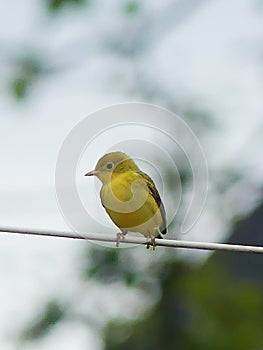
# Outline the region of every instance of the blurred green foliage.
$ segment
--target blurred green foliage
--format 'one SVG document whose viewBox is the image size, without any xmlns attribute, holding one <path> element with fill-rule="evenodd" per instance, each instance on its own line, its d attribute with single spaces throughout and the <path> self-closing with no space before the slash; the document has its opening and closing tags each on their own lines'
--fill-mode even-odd
<svg viewBox="0 0 263 350">
<path fill-rule="evenodd" d="M 65 314 L 62 307 L 58 301 L 54 299 L 49 301 L 42 312 L 41 311 L 40 316 L 33 320 L 29 327 L 25 328 L 21 335 L 21 338 L 23 341 L 34 340 L 44 336 L 50 331 L 52 327 L 64 318 Z"/>
<path fill-rule="evenodd" d="M 19 100 L 25 98 L 25 95 L 26 97 L 28 91 L 29 81 L 26 77 L 19 77 L 21 78 L 16 78 L 12 80 L 10 86 L 12 94 Z"/>
<path fill-rule="evenodd" d="M 138 13 L 138 12 L 140 8 L 139 3 L 136 1 L 131 1 L 127 2 L 124 6 L 124 12 L 128 14 L 129 15 L 133 15 L 137 13 Z"/>
<path fill-rule="evenodd" d="M 98 281 L 103 281 L 106 283 L 111 283 L 119 281 L 123 282 L 127 285 L 131 285 L 135 283 L 137 277 L 132 265 L 127 262 L 122 264 L 123 254 L 122 250 L 114 249 L 104 249 L 92 249 L 89 251 L 87 264 L 85 269 L 84 267 L 83 275 L 84 279 L 88 280 L 91 278 Z"/>
<path fill-rule="evenodd" d="M 159 281 L 162 292 L 162 296 L 150 313 L 146 314 L 144 318 L 135 322 L 123 321 L 119 320 L 110 322 L 105 329 L 105 350 L 136 349 L 155 350 L 160 349 L 209 350 L 213 349 L 218 350 L 257 350 L 263 348 L 263 335 L 262 330 L 263 318 L 262 309 L 263 305 L 262 292 L 259 286 L 233 281 L 221 267 L 209 262 L 204 267 L 191 268 L 183 262 L 174 261 L 163 266 L 163 270 L 159 274 Z"/>
<path fill-rule="evenodd" d="M 86 0 L 47 0 L 47 4 L 48 10 L 52 13 L 58 12 L 58 11 L 67 6 L 75 6 L 75 7 L 84 5 L 86 2 Z"/>
<path fill-rule="evenodd" d="M 37 79 L 40 74 L 44 72 L 44 69 L 41 62 L 36 58 L 32 56 L 28 56 L 26 57 L 22 57 L 17 59 L 15 66 L 15 73 L 13 78 L 10 83 L 10 89 L 13 96 L 19 100 L 23 99 L 28 95 L 31 84 Z"/>
<path fill-rule="evenodd" d="M 152 307 L 141 310 L 141 316 L 137 319 L 128 319 L 124 310 L 123 319 L 109 320 L 103 331 L 104 346 L 105 350 L 135 349 L 156 350 L 163 348 L 167 350 L 181 349 L 188 350 L 258 350 L 263 348 L 263 334 L 262 330 L 263 318 L 263 301 L 261 285 L 251 282 L 234 280 L 223 267 L 210 259 L 203 265 L 190 264 L 170 256 L 161 256 L 156 252 L 150 252 L 145 250 L 146 254 L 155 254 L 156 259 L 150 265 L 140 268 L 138 262 L 140 255 L 134 255 L 126 249 L 108 249 L 92 247 L 82 270 L 82 277 L 87 284 L 87 294 L 89 284 L 95 281 L 104 288 L 115 283 L 121 283 L 128 288 L 143 290 L 149 298 L 153 297 L 153 288 L 147 281 L 154 279 L 161 293 Z M 54 325 L 62 321 L 69 316 L 66 311 L 68 308 L 53 300 L 46 307 L 41 318 L 33 320 L 32 324 L 23 332 L 23 340 L 32 340 L 45 336 Z M 71 318 L 71 322 L 80 321 L 83 316 Z"/>
</svg>

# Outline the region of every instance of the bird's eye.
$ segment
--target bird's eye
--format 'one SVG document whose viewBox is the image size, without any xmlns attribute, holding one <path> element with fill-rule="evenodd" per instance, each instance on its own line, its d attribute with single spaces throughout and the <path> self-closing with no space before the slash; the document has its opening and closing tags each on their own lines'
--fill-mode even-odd
<svg viewBox="0 0 263 350">
<path fill-rule="evenodd" d="M 108 170 L 112 169 L 113 167 L 113 163 L 107 163 L 107 165 L 106 166 Z"/>
</svg>

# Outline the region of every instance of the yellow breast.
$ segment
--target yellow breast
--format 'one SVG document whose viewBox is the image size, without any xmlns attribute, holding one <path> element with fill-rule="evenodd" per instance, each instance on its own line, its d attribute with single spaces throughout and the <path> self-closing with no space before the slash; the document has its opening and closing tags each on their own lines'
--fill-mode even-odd
<svg viewBox="0 0 263 350">
<path fill-rule="evenodd" d="M 101 200 L 104 207 L 114 223 L 120 228 L 129 231 L 137 231 L 142 233 L 147 236 L 148 232 L 153 232 L 156 227 L 160 227 L 162 223 L 162 218 L 157 203 L 149 191 L 146 183 L 143 178 L 136 173 L 132 172 L 128 172 L 116 176 L 110 183 L 102 185 L 101 194 Z"/>
</svg>

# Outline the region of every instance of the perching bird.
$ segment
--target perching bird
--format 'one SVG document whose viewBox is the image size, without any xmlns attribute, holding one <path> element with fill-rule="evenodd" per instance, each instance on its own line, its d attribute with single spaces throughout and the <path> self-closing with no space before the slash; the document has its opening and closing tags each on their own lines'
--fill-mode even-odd
<svg viewBox="0 0 263 350">
<path fill-rule="evenodd" d="M 84 176 L 96 176 L 101 180 L 102 184 L 100 195 L 102 204 L 113 222 L 120 228 L 121 232 L 117 234 L 117 245 L 118 247 L 120 238 L 124 236 L 128 231 L 139 232 L 145 236 L 149 240 L 148 249 L 151 241 L 154 250 L 155 246 L 155 238 L 162 238 L 161 234 L 166 234 L 167 230 L 166 215 L 163 203 L 152 179 L 138 168 L 133 159 L 124 153 L 120 152 L 111 152 L 100 158 L 96 165 L 95 170 L 89 172 Z"/>
</svg>

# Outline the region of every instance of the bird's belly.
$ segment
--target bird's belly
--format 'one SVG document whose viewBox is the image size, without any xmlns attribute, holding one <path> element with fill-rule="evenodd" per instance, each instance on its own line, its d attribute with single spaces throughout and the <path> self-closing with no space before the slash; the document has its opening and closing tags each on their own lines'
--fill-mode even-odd
<svg viewBox="0 0 263 350">
<path fill-rule="evenodd" d="M 142 225 L 152 217 L 152 214 L 149 218 L 148 212 L 143 209 L 140 209 L 134 212 L 126 213 L 116 212 L 109 209 L 106 209 L 109 215 L 113 221 L 118 227 L 123 228 L 129 228 L 129 231 L 130 230 L 136 226 Z"/>
<path fill-rule="evenodd" d="M 146 235 L 149 232 L 153 232 L 155 228 L 160 227 L 162 223 L 161 216 L 157 205 L 155 205 L 155 212 L 149 204 L 148 200 L 143 206 L 135 211 L 125 212 L 117 212 L 112 210 L 108 208 L 105 208 L 107 212 L 111 218 L 114 223 L 120 228 L 127 231 L 131 231 L 140 232 Z"/>
<path fill-rule="evenodd" d="M 162 217 L 158 206 L 152 195 L 150 194 L 141 186 L 138 189 L 134 188 L 132 194 L 131 188 L 124 183 L 118 182 L 117 185 L 107 186 L 103 186 L 101 190 L 101 197 L 102 203 L 111 219 L 120 229 L 127 231 L 140 232 L 146 236 L 148 236 L 149 232 L 153 233 L 154 231 L 162 225 Z"/>
</svg>

